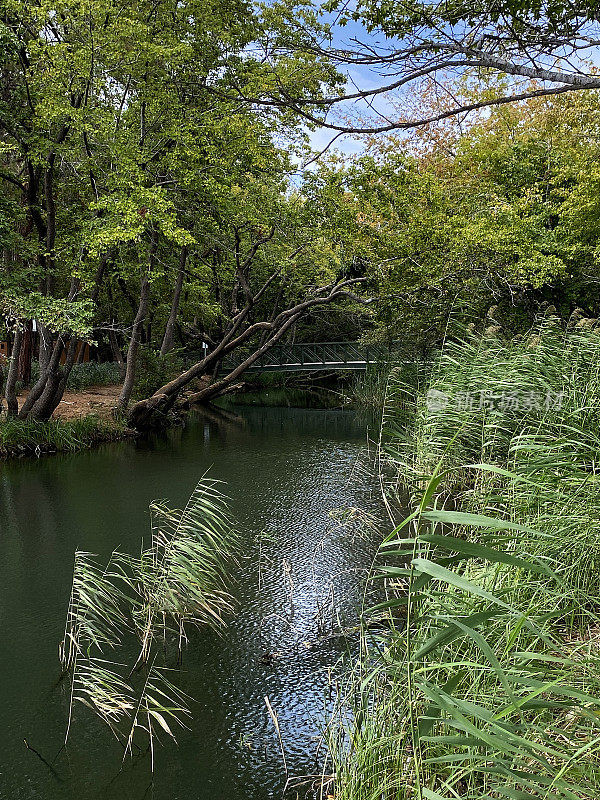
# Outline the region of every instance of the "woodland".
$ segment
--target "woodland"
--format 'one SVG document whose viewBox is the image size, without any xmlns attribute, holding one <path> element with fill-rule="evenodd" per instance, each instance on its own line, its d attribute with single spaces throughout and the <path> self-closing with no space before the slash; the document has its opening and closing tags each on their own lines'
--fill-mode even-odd
<svg viewBox="0 0 600 800">
<path fill-rule="evenodd" d="M 528 328 L 541 307 L 553 306 L 561 316 L 595 317 L 598 312 L 597 265 L 599 110 L 594 55 L 596 22 L 594 3 L 502 2 L 490 10 L 467 0 L 447 4 L 359 2 L 353 10 L 339 4 L 164 2 L 3 2 L 0 26 L 1 89 L 0 112 L 0 304 L 7 352 L 2 369 L 3 414 L 23 420 L 49 420 L 88 344 L 97 360 L 119 364 L 118 410 L 134 428 L 149 427 L 181 402 L 182 393 L 202 404 L 239 385 L 244 371 L 277 342 L 400 341 L 408 357 L 434 348 L 452 323 L 499 326 L 512 333 Z M 136 378 L 151 362 L 154 376 L 136 391 Z M 223 373 L 223 358 L 236 352 L 236 368 Z"/>
</svg>

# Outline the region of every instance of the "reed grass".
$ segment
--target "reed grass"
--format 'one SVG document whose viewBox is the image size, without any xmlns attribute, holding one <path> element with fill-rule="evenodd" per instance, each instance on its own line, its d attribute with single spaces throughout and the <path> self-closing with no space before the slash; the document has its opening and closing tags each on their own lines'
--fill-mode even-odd
<svg viewBox="0 0 600 800">
<path fill-rule="evenodd" d="M 337 800 L 434 800 L 500 798 L 515 800 L 591 800 L 600 796 L 600 502 L 598 495 L 600 387 L 600 336 L 592 330 L 563 329 L 553 320 L 546 320 L 528 336 L 512 341 L 467 338 L 446 344 L 421 392 L 401 381 L 390 381 L 380 448 L 381 472 L 391 514 L 400 492 L 408 486 L 411 510 L 382 544 L 372 579 L 382 585 L 386 599 L 364 616 L 387 614 L 387 628 L 376 637 L 366 624 L 361 659 L 330 740 L 337 767 Z M 525 408 L 497 401 L 473 407 L 456 399 L 481 392 L 497 395 L 561 394 L 561 402 L 531 403 Z M 445 404 L 431 403 L 432 389 L 449 399 Z"/>
<path fill-rule="evenodd" d="M 528 440 L 531 456 L 537 451 L 537 458 L 551 446 L 548 458 L 559 457 L 567 451 L 566 462 L 573 463 L 570 449 L 574 445 L 581 458 L 594 460 L 600 450 L 600 439 L 597 434 L 600 421 L 600 337 L 595 330 L 565 328 L 552 317 L 526 335 L 511 340 L 465 335 L 464 339 L 447 341 L 434 363 L 427 384 L 416 388 L 395 371 L 389 380 L 383 434 L 394 462 L 404 468 L 409 482 L 429 473 L 442 458 L 446 467 L 458 467 L 475 459 L 503 465 L 525 457 Z"/>
<path fill-rule="evenodd" d="M 168 644 L 175 644 L 180 659 L 190 627 L 222 627 L 233 605 L 228 590 L 227 568 L 236 539 L 223 497 L 212 480 L 199 481 L 184 510 L 172 510 L 164 502 L 151 505 L 152 533 L 150 546 L 138 556 L 115 551 L 105 566 L 98 564 L 94 555 L 80 550 L 75 553 L 73 580 L 64 634 L 59 650 L 63 671 L 71 677 L 71 697 L 65 742 L 70 735 L 75 702 L 83 703 L 107 724 L 124 749 L 124 756 L 132 752 L 140 737 L 145 737 L 153 755 L 156 737 L 161 731 L 174 739 L 174 729 L 189 717 L 188 699 L 172 682 L 165 660 Z M 136 643 L 137 657 L 130 663 L 126 660 L 132 638 Z"/>
<path fill-rule="evenodd" d="M 392 362 L 383 362 L 367 366 L 366 370 L 353 376 L 347 387 L 343 388 L 345 403 L 359 409 L 380 412 L 387 402 L 391 380 L 394 386 L 399 385 L 410 389 L 413 393 L 423 386 L 428 377 L 430 365 L 426 360 L 416 361 L 404 361 L 400 364 Z"/>
</svg>

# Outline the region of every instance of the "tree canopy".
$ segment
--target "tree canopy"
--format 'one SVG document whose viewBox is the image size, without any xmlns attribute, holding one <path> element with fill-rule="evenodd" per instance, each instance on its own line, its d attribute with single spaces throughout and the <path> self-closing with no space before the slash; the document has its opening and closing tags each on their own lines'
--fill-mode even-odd
<svg viewBox="0 0 600 800">
<path fill-rule="evenodd" d="M 60 401 L 83 341 L 92 343 L 123 367 L 120 407 L 138 427 L 170 409 L 185 389 L 202 401 L 229 389 L 266 349 L 288 338 L 404 338 L 418 349 L 435 342 L 453 314 L 500 317 L 516 328 L 546 302 L 569 314 L 577 306 L 597 314 L 599 77 L 586 59 L 598 44 L 596 4 L 552 2 L 358 2 L 352 11 L 333 2 L 321 8 L 293 0 L 265 5 L 171 0 L 135 4 L 103 0 L 80 3 L 3 0 L 0 5 L 0 246 L 0 310 L 13 352 L 5 393 L 10 414 L 47 419 Z M 189 361 L 132 405 L 139 354 L 166 358 L 175 346 L 185 349 Z M 356 158 L 340 152 L 311 159 L 310 131 L 319 125 L 369 135 Z M 34 323 L 39 335 L 39 376 L 20 405 L 14 391 L 24 358 L 30 358 Z M 339 101 L 374 101 L 384 92 L 386 120 L 376 103 L 356 119 L 330 116 Z M 347 68 L 373 69 L 382 79 L 370 89 L 347 92 Z M 333 28 L 359 21 L 367 39 L 342 48 Z M 241 368 L 216 379 L 224 358 L 237 350 Z"/>
</svg>

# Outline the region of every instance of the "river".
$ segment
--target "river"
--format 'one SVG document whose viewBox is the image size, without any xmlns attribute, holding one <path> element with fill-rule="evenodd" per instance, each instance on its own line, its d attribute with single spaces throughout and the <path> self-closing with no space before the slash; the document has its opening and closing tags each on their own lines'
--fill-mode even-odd
<svg viewBox="0 0 600 800">
<path fill-rule="evenodd" d="M 330 708 L 343 656 L 355 646 L 352 636 L 339 636 L 339 626 L 353 628 L 361 598 L 361 579 L 373 556 L 375 542 L 357 525 L 340 525 L 332 514 L 336 509 L 358 507 L 378 514 L 377 488 L 368 471 L 369 458 L 366 425 L 347 412 L 274 408 L 249 408 L 196 418 L 183 428 L 146 440 L 113 444 L 78 454 L 8 462 L 0 466 L 0 709 L 0 798 L 4 800 L 118 798 L 169 800 L 263 800 L 282 797 L 285 775 L 278 740 L 263 700 L 266 695 L 278 714 L 289 775 L 313 774 L 322 768 L 324 751 L 318 735 Z M 223 636 L 205 630 L 191 636 L 176 683 L 193 698 L 189 729 L 177 732 L 178 745 L 167 739 L 156 751 L 154 776 L 147 756 L 121 761 L 123 751 L 87 708 L 77 703 L 69 746 L 61 751 L 68 711 L 68 683 L 59 681 L 58 644 L 62 637 L 76 547 L 107 557 L 115 547 L 137 554 L 149 531 L 148 504 L 158 498 L 180 507 L 207 469 L 211 477 L 223 480 L 242 539 L 233 589 L 238 608 Z M 293 613 L 290 606 L 289 569 L 293 585 Z"/>
</svg>

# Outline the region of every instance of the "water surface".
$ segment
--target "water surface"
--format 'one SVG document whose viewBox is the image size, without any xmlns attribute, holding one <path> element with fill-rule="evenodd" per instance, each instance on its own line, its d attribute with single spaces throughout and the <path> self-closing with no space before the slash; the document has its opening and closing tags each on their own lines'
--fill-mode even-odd
<svg viewBox="0 0 600 800">
<path fill-rule="evenodd" d="M 332 411 L 250 408 L 197 419 L 185 427 L 148 441 L 120 443 L 84 453 L 0 464 L 0 706 L 4 720 L 0 730 L 0 796 L 3 800 L 115 798 L 170 800 L 260 800 L 282 796 L 285 778 L 279 746 L 263 700 L 267 694 L 279 717 L 289 771 L 294 775 L 318 772 L 323 762 L 318 736 L 340 668 L 339 659 L 352 645 L 352 637 L 339 636 L 339 629 L 353 627 L 361 595 L 360 577 L 372 557 L 373 543 L 352 527 L 338 525 L 330 513 L 349 506 L 377 510 L 376 489 L 364 468 L 368 461 L 365 427 L 350 414 Z M 137 554 L 149 529 L 148 504 L 161 497 L 180 507 L 205 471 L 225 482 L 242 541 L 234 591 L 239 607 L 223 637 L 205 630 L 192 636 L 176 683 L 193 697 L 191 729 L 178 732 L 178 747 L 166 740 L 157 750 L 154 779 L 147 756 L 121 762 L 122 750 L 83 705 L 76 709 L 70 743 L 60 752 L 68 708 L 68 685 L 58 682 L 57 646 L 62 637 L 76 547 L 107 557 L 115 547 Z"/>
</svg>

